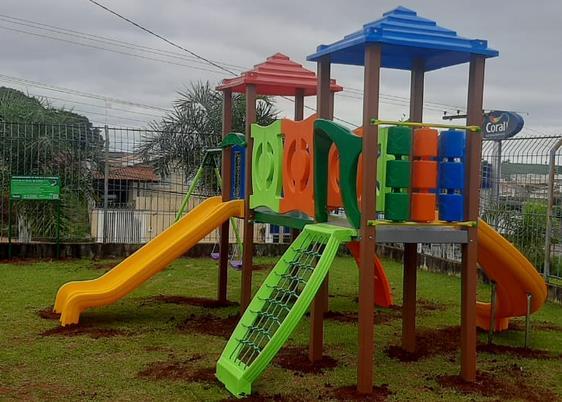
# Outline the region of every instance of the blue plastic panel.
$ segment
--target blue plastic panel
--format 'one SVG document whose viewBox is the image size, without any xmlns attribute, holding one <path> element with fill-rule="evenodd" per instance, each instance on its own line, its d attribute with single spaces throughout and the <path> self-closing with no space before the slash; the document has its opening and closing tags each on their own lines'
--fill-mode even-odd
<svg viewBox="0 0 562 402">
<path fill-rule="evenodd" d="M 443 189 L 447 189 L 464 190 L 465 171 L 464 167 L 464 163 L 458 162 L 440 162 L 439 167 L 439 188 Z"/>
<path fill-rule="evenodd" d="M 232 147 L 231 168 L 231 193 L 230 195 L 231 199 L 244 199 L 245 195 L 245 179 L 246 147 L 236 145 Z"/>
<path fill-rule="evenodd" d="M 439 137 L 439 159 L 441 160 L 445 158 L 457 158 L 464 159 L 466 152 L 466 134 L 464 131 L 452 130 L 448 130 L 446 131 L 442 131 Z"/>
<path fill-rule="evenodd" d="M 464 196 L 461 194 L 439 194 L 439 219 L 450 222 L 457 221 L 464 221 Z"/>
</svg>

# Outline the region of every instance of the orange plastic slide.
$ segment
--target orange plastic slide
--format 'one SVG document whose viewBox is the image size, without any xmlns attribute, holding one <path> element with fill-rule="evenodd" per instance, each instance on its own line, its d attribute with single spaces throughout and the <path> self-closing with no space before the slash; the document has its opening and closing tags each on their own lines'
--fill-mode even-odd
<svg viewBox="0 0 562 402">
<path fill-rule="evenodd" d="M 532 295 L 531 307 L 530 312 L 534 312 L 541 308 L 547 297 L 547 288 L 543 279 L 536 269 L 518 249 L 483 221 L 479 219 L 478 228 L 478 263 L 485 272 L 489 279 L 496 283 L 496 316 L 495 331 L 507 330 L 510 317 L 525 316 L 527 309 L 527 294 Z M 477 307 L 477 327 L 484 329 L 489 329 L 491 316 L 491 304 L 478 302 Z"/>
<path fill-rule="evenodd" d="M 385 273 L 383 265 L 378 258 L 375 258 L 374 265 L 374 276 L 375 298 L 375 304 L 382 307 L 390 307 L 393 303 L 392 292 L 389 281 Z M 347 246 L 355 259 L 358 266 L 359 266 L 360 243 L 358 241 L 354 241 L 347 244 Z"/>
</svg>

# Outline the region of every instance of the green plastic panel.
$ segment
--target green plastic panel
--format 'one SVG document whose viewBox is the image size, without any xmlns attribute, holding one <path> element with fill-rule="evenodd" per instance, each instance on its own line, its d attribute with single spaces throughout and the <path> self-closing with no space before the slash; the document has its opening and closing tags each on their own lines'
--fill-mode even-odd
<svg viewBox="0 0 562 402">
<path fill-rule="evenodd" d="M 391 192 L 386 194 L 385 219 L 393 221 L 405 221 L 409 220 L 410 214 L 410 195 L 405 192 Z"/>
<path fill-rule="evenodd" d="M 394 156 L 387 153 L 388 127 L 379 128 L 378 136 L 379 148 L 379 153 L 377 161 L 377 185 L 376 208 L 378 212 L 383 212 L 385 205 L 385 194 L 390 192 L 390 188 L 386 186 L 386 167 L 389 160 L 395 159 Z"/>
<path fill-rule="evenodd" d="M 216 372 L 217 377 L 229 391 L 238 397 L 250 394 L 253 383 L 267 367 L 289 337 L 309 307 L 331 266 L 340 244 L 348 242 L 357 234 L 355 230 L 326 224 L 315 224 L 306 226 L 275 266 L 260 288 L 241 318 L 217 363 Z"/>
<path fill-rule="evenodd" d="M 328 162 L 329 152 L 332 142 L 336 144 L 340 157 L 340 190 L 347 219 L 357 229 L 360 225 L 360 211 L 357 199 L 357 171 L 358 161 L 362 148 L 362 138 L 354 134 L 348 129 L 332 121 L 319 119 L 314 122 L 314 185 L 316 220 L 320 222 L 326 222 L 328 218 L 327 204 L 328 196 Z"/>
<path fill-rule="evenodd" d="M 411 162 L 406 160 L 387 160 L 386 181 L 386 185 L 390 188 L 406 188 L 410 187 L 411 179 Z"/>
<path fill-rule="evenodd" d="M 261 206 L 265 206 L 275 212 L 280 212 L 280 201 L 282 193 L 282 172 L 283 150 L 283 139 L 281 129 L 281 120 L 278 120 L 268 126 L 261 126 L 257 124 L 252 124 L 251 131 L 251 136 L 254 141 L 252 159 L 252 188 L 253 192 L 250 196 L 250 208 L 255 208 Z"/>
<path fill-rule="evenodd" d="M 387 153 L 392 155 L 399 156 L 408 156 L 411 154 L 412 140 L 412 129 L 408 127 L 398 126 L 388 127 L 388 132 Z"/>
<path fill-rule="evenodd" d="M 293 212 L 285 214 L 281 214 L 273 212 L 259 208 L 254 211 L 254 222 L 259 223 L 268 223 L 280 226 L 283 226 L 301 230 L 308 224 L 314 223 L 314 221 L 305 214 L 300 214 L 297 212 Z"/>
</svg>

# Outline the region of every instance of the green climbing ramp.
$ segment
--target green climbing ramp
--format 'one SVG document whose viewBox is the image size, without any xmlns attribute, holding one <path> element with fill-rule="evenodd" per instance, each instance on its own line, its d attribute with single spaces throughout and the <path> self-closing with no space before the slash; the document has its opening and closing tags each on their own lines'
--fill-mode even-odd
<svg viewBox="0 0 562 402">
<path fill-rule="evenodd" d="M 289 337 L 308 308 L 327 274 L 340 244 L 351 240 L 357 233 L 354 229 L 335 226 L 322 223 L 307 225 L 281 258 L 260 288 L 240 320 L 217 363 L 216 375 L 231 393 L 239 397 L 250 394 L 252 384 L 262 373 Z"/>
</svg>

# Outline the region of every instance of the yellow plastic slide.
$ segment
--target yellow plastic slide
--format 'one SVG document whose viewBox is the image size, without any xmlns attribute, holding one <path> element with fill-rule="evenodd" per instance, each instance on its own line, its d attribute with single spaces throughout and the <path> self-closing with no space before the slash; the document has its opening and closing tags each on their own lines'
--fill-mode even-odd
<svg viewBox="0 0 562 402">
<path fill-rule="evenodd" d="M 478 228 L 478 262 L 490 280 L 495 281 L 496 285 L 496 318 L 495 331 L 501 331 L 507 329 L 510 317 L 525 316 L 527 309 L 527 295 L 532 294 L 531 313 L 540 309 L 547 299 L 547 288 L 544 280 L 534 267 L 518 249 L 483 221 L 479 219 Z M 490 328 L 491 308 L 490 303 L 477 303 L 477 326 L 486 330 Z"/>
<path fill-rule="evenodd" d="M 63 326 L 78 323 L 81 312 L 88 308 L 106 305 L 113 303 L 125 296 L 153 276 L 167 267 L 171 262 L 180 257 L 209 233 L 232 216 L 243 216 L 244 210 L 242 200 L 222 202 L 220 197 L 214 197 L 206 200 L 191 211 L 180 220 L 101 277 L 93 280 L 70 282 L 62 286 L 58 291 L 54 308 L 57 313 L 61 313 L 60 321 Z"/>
</svg>

